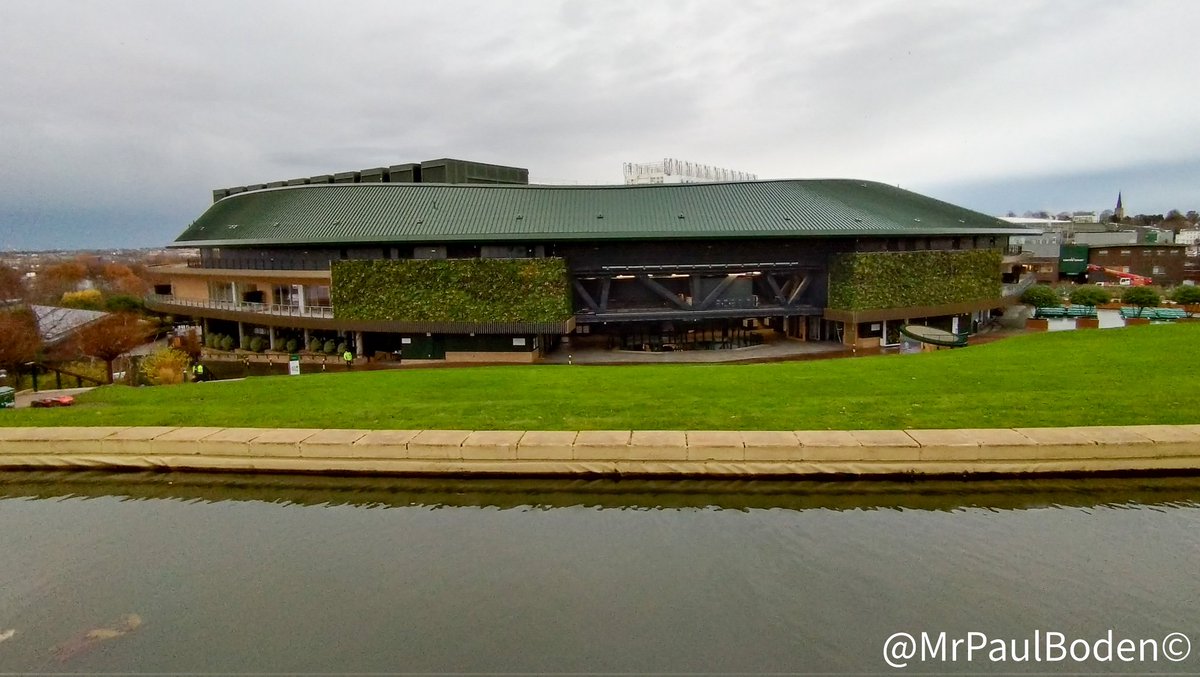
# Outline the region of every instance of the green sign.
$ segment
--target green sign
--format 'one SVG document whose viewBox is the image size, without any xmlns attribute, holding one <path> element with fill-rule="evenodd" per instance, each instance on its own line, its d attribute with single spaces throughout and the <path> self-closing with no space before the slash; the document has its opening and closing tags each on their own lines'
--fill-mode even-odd
<svg viewBox="0 0 1200 677">
<path fill-rule="evenodd" d="M 1060 252 L 1060 256 L 1059 269 L 1060 273 L 1067 275 L 1077 275 L 1085 272 L 1088 264 L 1088 247 L 1079 245 L 1062 245 Z"/>
</svg>

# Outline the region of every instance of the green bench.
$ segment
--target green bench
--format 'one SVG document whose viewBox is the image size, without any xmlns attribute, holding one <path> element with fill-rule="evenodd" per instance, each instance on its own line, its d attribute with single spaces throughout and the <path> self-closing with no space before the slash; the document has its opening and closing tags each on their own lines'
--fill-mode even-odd
<svg viewBox="0 0 1200 677">
<path fill-rule="evenodd" d="M 1038 307 L 1035 312 L 1035 319 L 1054 319 L 1067 317 L 1067 309 L 1060 306 L 1048 306 L 1046 307 Z"/>
<path fill-rule="evenodd" d="M 1074 318 L 1089 318 L 1094 319 L 1098 317 L 1097 311 L 1095 306 L 1073 305 L 1067 308 L 1067 317 Z"/>
<path fill-rule="evenodd" d="M 1148 308 L 1121 307 L 1120 314 L 1123 319 L 1132 319 L 1137 318 L 1148 319 L 1154 321 L 1172 321 L 1186 318 L 1187 314 L 1185 310 L 1177 308 Z"/>
</svg>

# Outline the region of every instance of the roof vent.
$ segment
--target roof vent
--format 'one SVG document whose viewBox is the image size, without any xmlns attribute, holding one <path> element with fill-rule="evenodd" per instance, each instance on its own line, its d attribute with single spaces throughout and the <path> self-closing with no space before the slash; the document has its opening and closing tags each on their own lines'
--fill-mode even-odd
<svg viewBox="0 0 1200 677">
<path fill-rule="evenodd" d="M 684 219 L 685 217 L 685 215 L 683 214 L 679 214 L 678 217 L 678 219 Z"/>
<path fill-rule="evenodd" d="M 603 214 L 599 214 L 595 217 L 598 219 L 602 219 L 604 218 Z"/>
<path fill-rule="evenodd" d="M 280 221 L 279 223 L 278 221 L 273 224 L 273 227 L 278 228 L 280 225 Z"/>
<path fill-rule="evenodd" d="M 854 221 L 858 223 L 862 223 L 864 221 L 860 218 L 855 217 L 854 220 Z"/>
<path fill-rule="evenodd" d="M 523 220 L 523 215 L 517 215 L 516 218 L 516 220 Z"/>
<path fill-rule="evenodd" d="M 230 224 L 229 226 L 228 224 L 228 229 L 235 229 L 239 227 L 238 224 Z"/>
<path fill-rule="evenodd" d="M 782 218 L 784 221 L 789 222 L 791 221 L 791 218 L 786 216 Z"/>
<path fill-rule="evenodd" d="M 917 218 L 913 218 L 914 222 L 921 222 L 921 219 Z"/>
</svg>

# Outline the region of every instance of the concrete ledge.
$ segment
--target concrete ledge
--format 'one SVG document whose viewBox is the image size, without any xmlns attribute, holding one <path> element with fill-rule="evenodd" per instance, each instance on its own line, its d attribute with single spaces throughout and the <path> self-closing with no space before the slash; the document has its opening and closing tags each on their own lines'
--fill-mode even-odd
<svg viewBox="0 0 1200 677">
<path fill-rule="evenodd" d="M 168 427 L 0 428 L 0 468 L 44 468 L 217 470 L 255 472 L 505 475 L 620 475 L 741 477 L 846 475 L 851 476 L 1076 473 L 1103 472 L 1200 472 L 1200 425 L 1142 426 L 882 431 L 520 431 L 418 430 L 396 431 Z"/>
</svg>

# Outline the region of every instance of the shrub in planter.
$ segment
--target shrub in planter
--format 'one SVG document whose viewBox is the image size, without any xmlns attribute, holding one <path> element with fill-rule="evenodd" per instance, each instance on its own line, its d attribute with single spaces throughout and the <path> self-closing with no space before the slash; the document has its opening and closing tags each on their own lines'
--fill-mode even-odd
<svg viewBox="0 0 1200 677">
<path fill-rule="evenodd" d="M 323 345 L 323 352 L 329 355 L 334 355 L 336 348 L 336 343 L 332 340 L 326 340 Z"/>
<path fill-rule="evenodd" d="M 240 349 L 245 350 L 250 350 L 251 336 L 243 335 L 240 341 Z"/>
<path fill-rule="evenodd" d="M 222 336 L 220 343 L 220 348 L 225 351 L 232 351 L 235 343 L 233 337 L 229 336 Z"/>
<path fill-rule="evenodd" d="M 1171 299 L 1180 304 L 1187 305 L 1200 304 L 1200 286 L 1181 286 L 1172 291 Z"/>
<path fill-rule="evenodd" d="M 1104 288 L 1093 285 L 1082 285 L 1072 290 L 1069 298 L 1071 305 L 1098 306 L 1109 302 L 1112 296 L 1110 292 Z"/>
<path fill-rule="evenodd" d="M 256 336 L 250 340 L 249 345 L 249 350 L 256 352 L 261 352 L 264 348 L 265 341 L 262 337 Z"/>
<path fill-rule="evenodd" d="M 284 345 L 284 349 L 289 353 L 294 353 L 298 350 L 299 346 L 299 341 L 293 338 L 286 341 Z"/>
<path fill-rule="evenodd" d="M 1155 289 L 1148 287 L 1130 287 L 1123 292 L 1121 299 L 1123 303 L 1141 308 L 1150 307 L 1156 307 L 1160 304 L 1161 300 L 1159 293 Z"/>
<path fill-rule="evenodd" d="M 336 348 L 336 355 L 340 356 L 348 350 L 348 346 L 346 342 L 339 342 Z"/>
<path fill-rule="evenodd" d="M 1058 294 L 1047 285 L 1034 285 L 1025 291 L 1020 298 L 1021 303 L 1039 308 L 1046 307 L 1052 307 L 1061 305 L 1061 300 Z"/>
<path fill-rule="evenodd" d="M 312 338 L 308 346 L 308 350 L 311 352 L 316 353 L 322 352 L 323 347 L 323 343 L 321 339 L 317 338 Z"/>
</svg>

